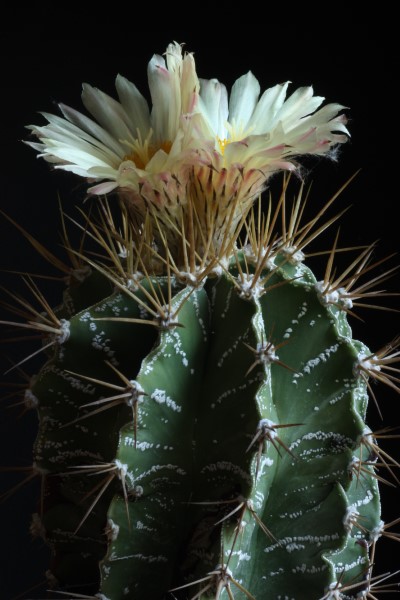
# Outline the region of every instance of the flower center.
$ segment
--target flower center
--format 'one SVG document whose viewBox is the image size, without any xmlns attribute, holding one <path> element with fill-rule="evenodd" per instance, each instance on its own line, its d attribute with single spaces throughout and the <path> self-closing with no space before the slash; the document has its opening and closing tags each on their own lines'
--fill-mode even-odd
<svg viewBox="0 0 400 600">
<path fill-rule="evenodd" d="M 222 139 L 217 136 L 217 140 L 221 154 L 224 155 L 225 150 L 227 145 L 229 144 L 231 140 L 225 139 L 227 138 Z"/>
<path fill-rule="evenodd" d="M 131 152 L 125 155 L 123 160 L 126 161 L 130 160 L 140 169 L 144 170 L 146 166 L 153 156 L 161 149 L 168 155 L 172 147 L 172 141 L 166 140 L 156 144 L 149 144 L 148 139 L 143 143 L 137 142 L 133 148 Z"/>
</svg>

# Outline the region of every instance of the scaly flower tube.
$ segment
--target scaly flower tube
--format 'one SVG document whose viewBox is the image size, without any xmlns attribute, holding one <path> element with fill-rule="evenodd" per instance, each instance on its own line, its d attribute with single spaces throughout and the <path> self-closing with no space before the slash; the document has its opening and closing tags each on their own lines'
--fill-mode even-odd
<svg viewBox="0 0 400 600">
<path fill-rule="evenodd" d="M 325 98 L 314 96 L 312 87 L 299 88 L 286 100 L 288 83 L 277 85 L 267 90 L 260 96 L 260 85 L 251 71 L 234 82 L 229 99 L 225 86 L 215 79 L 199 81 L 192 53 L 183 54 L 180 44 L 172 43 L 167 47 L 166 60 L 158 55 L 153 56 L 148 67 L 149 86 L 153 105 L 150 112 L 147 102 L 135 85 L 120 75 L 115 79 L 119 102 L 97 89 L 84 83 L 82 96 L 83 104 L 94 120 L 67 106 L 60 104 L 63 117 L 42 113 L 49 123 L 44 126 L 28 126 L 40 142 L 27 142 L 44 158 L 56 167 L 84 177 L 94 184 L 88 189 L 91 194 L 102 195 L 118 189 L 135 222 L 142 220 L 149 214 L 155 230 L 163 225 L 165 240 L 175 258 L 182 254 L 182 229 L 193 229 L 192 241 L 198 256 L 206 250 L 224 256 L 227 241 L 235 237 L 238 226 L 271 175 L 276 171 L 296 169 L 295 157 L 306 154 L 326 155 L 333 145 L 347 141 L 346 117 L 339 112 L 345 107 L 339 104 L 330 104 L 319 108 Z"/>
</svg>

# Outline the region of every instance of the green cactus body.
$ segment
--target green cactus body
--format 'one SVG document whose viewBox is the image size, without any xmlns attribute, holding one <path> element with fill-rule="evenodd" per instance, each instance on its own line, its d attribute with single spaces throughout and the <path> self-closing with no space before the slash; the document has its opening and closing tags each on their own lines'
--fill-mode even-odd
<svg viewBox="0 0 400 600">
<path fill-rule="evenodd" d="M 254 276 L 256 257 L 247 249 L 233 258 L 227 271 L 204 279 L 196 287 L 180 284 L 175 276 L 139 277 L 136 289 L 120 287 L 89 307 L 82 297 L 87 281 L 66 292 L 64 304 L 59 310 L 66 332 L 30 389 L 37 399 L 40 423 L 35 449 L 35 465 L 47 477 L 43 525 L 54 552 L 53 575 L 64 589 L 100 590 L 100 597 L 109 599 L 174 597 L 183 598 L 243 597 L 321 599 L 336 582 L 363 581 L 368 565 L 368 547 L 380 522 L 379 494 L 372 465 L 365 468 L 362 480 L 351 471 L 355 459 L 366 459 L 360 440 L 365 433 L 366 386 L 357 369 L 360 353 L 368 351 L 352 338 L 345 312 L 324 302 L 312 273 L 304 264 L 292 264 L 281 254 L 275 254 L 275 263 Z M 170 300 L 168 318 L 150 325 L 147 294 Z M 101 294 L 107 287 L 106 277 L 93 273 Z"/>
</svg>

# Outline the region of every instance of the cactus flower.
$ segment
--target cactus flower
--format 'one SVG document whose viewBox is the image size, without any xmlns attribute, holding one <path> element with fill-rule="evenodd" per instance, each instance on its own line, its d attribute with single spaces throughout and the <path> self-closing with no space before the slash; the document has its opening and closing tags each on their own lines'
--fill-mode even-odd
<svg viewBox="0 0 400 600">
<path fill-rule="evenodd" d="M 216 79 L 206 80 L 198 78 L 192 53 L 183 54 L 180 44 L 173 43 L 168 46 L 165 59 L 158 55 L 153 56 L 148 67 L 148 79 L 153 106 L 151 112 L 146 101 L 135 85 L 120 75 L 115 79 L 119 102 L 92 86 L 84 83 L 82 95 L 83 104 L 94 120 L 61 103 L 62 117 L 44 113 L 49 125 L 29 127 L 40 142 L 28 142 L 39 154 L 58 168 L 83 176 L 93 184 L 89 190 L 92 194 L 104 194 L 116 189 L 122 192 L 134 220 L 143 219 L 151 205 L 165 228 L 165 236 L 176 261 L 183 259 L 176 227 L 195 228 L 196 254 L 203 254 L 210 245 L 221 259 L 227 254 L 226 239 L 231 237 L 272 173 L 281 170 L 295 170 L 294 157 L 306 154 L 327 154 L 332 146 L 347 141 L 346 117 L 339 112 L 345 107 L 339 104 L 329 104 L 319 109 L 324 99 L 313 95 L 312 87 L 299 88 L 285 101 L 288 82 L 268 89 L 260 96 L 260 84 L 250 71 L 235 81 L 229 99 L 226 87 Z M 210 221 L 210 207 L 216 199 L 218 203 L 218 215 L 213 214 Z M 154 216 L 152 212 L 149 217 L 155 230 Z M 195 211 L 195 220 L 188 216 Z"/>
</svg>

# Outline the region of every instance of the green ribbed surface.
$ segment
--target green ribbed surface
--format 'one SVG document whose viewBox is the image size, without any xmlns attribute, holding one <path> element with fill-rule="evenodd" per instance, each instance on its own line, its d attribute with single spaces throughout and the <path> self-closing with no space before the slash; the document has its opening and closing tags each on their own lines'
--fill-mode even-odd
<svg viewBox="0 0 400 600">
<path fill-rule="evenodd" d="M 344 313 L 320 303 L 312 274 L 307 267 L 284 265 L 268 279 L 265 293 L 256 298 L 242 299 L 235 287 L 236 269 L 195 289 L 176 286 L 172 291 L 172 308 L 178 325 L 160 329 L 146 324 L 111 321 L 106 318 L 150 319 L 132 295 L 117 291 L 89 307 L 77 288 L 66 293 L 66 303 L 59 314 L 70 318 L 70 336 L 38 374 L 32 390 L 39 400 L 40 429 L 35 447 L 36 463 L 48 472 L 43 522 L 56 557 L 51 571 L 64 587 L 82 593 L 99 593 L 111 600 L 148 600 L 201 598 L 214 598 L 218 587 L 218 565 L 228 564 L 230 574 L 225 581 L 236 599 L 246 598 L 243 588 L 256 598 L 318 600 L 343 571 L 342 583 L 355 578 L 361 580 L 368 560 L 361 530 L 347 525 L 346 517 L 358 510 L 368 531 L 380 524 L 380 506 L 376 480 L 367 474 L 358 480 L 349 469 L 365 427 L 366 389 L 353 372 L 361 344 L 354 342 Z M 74 420 L 96 408 L 81 406 L 119 393 L 96 381 L 125 386 L 112 366 L 141 389 L 135 425 L 131 408 L 122 403 L 83 420 Z M 121 479 L 115 476 L 79 530 L 74 533 L 107 477 L 107 473 L 73 473 L 75 467 L 91 465 L 101 470 L 105 464 L 115 464 L 123 470 L 127 496 L 125 501 Z M 255 439 L 260 424 L 289 425 L 275 430 L 284 445 Z M 167 298 L 167 279 L 141 280 L 147 290 L 160 287 Z M 277 346 L 272 362 L 260 358 L 268 343 Z M 97 276 L 98 291 L 107 285 Z M 221 599 L 230 597 L 222 585 Z M 167 591 L 194 583 L 171 594 Z M 145 300 L 142 290 L 134 294 Z M 207 574 L 217 569 L 212 580 Z"/>
</svg>

